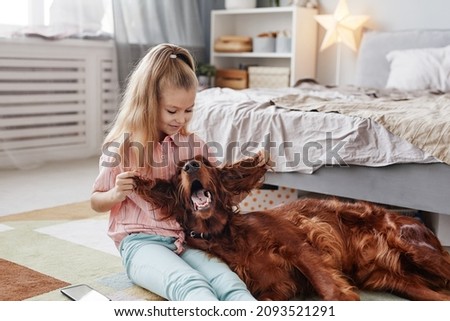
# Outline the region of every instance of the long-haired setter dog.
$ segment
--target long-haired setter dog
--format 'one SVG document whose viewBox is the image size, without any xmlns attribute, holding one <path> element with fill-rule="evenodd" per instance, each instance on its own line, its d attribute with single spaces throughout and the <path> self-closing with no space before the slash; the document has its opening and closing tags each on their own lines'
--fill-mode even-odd
<svg viewBox="0 0 450 321">
<path fill-rule="evenodd" d="M 379 206 L 365 202 L 345 202 L 334 199 L 302 199 L 264 211 L 238 213 L 236 198 L 242 193 L 247 193 L 260 184 L 269 166 L 267 158 L 259 154 L 231 165 L 215 167 L 203 157 L 196 157 L 180 164 L 177 174 L 170 180 L 145 181 L 136 178 L 136 191 L 156 207 L 164 208 L 170 216 L 174 214 L 186 232 L 186 241 L 189 247 L 201 249 L 225 261 L 240 277 L 258 300 L 288 300 L 298 296 L 317 295 L 324 300 L 360 300 L 358 290 L 386 291 L 413 300 L 450 300 L 450 256 L 432 232 L 417 219 L 393 213 Z"/>
</svg>

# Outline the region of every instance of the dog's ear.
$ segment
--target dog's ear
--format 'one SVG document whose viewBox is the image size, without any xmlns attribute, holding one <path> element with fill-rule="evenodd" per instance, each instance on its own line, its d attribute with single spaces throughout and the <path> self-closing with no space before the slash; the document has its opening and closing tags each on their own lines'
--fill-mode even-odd
<svg viewBox="0 0 450 321">
<path fill-rule="evenodd" d="M 255 156 L 243 159 L 230 165 L 227 165 L 222 168 L 220 174 L 221 182 L 226 189 L 236 195 L 243 193 L 248 193 L 252 190 L 262 185 L 265 173 L 271 168 L 271 162 L 268 155 L 262 151 L 255 155 Z"/>
<path fill-rule="evenodd" d="M 134 177 L 135 187 L 135 192 L 139 195 L 146 201 L 153 205 L 155 208 L 159 208 L 164 209 L 168 216 L 174 215 L 177 202 L 176 201 L 175 188 L 172 181 L 168 180 L 158 179 L 154 180 L 146 180 L 142 178 L 138 177 Z"/>
</svg>

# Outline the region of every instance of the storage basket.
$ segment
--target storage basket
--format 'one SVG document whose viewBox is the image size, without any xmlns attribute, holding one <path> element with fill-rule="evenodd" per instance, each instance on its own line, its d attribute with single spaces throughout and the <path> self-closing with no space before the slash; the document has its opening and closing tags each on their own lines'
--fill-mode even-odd
<svg viewBox="0 0 450 321">
<path fill-rule="evenodd" d="M 254 37 L 253 40 L 253 49 L 252 47 L 253 52 L 267 52 L 265 53 L 271 52 L 275 52 L 276 39 L 272 37 Z"/>
<path fill-rule="evenodd" d="M 216 73 L 215 86 L 220 87 L 226 87 L 234 89 L 243 89 L 248 87 L 248 75 L 246 70 L 234 69 L 219 69 Z"/>
<path fill-rule="evenodd" d="M 252 42 L 252 38 L 247 36 L 231 35 L 225 35 L 218 38 L 214 44 L 214 51 L 219 52 L 249 52 L 253 50 Z"/>
<path fill-rule="evenodd" d="M 288 67 L 268 67 L 256 66 L 252 66 L 248 68 L 249 78 L 249 88 L 270 88 L 289 87 L 289 77 L 290 71 Z"/>
<path fill-rule="evenodd" d="M 256 211 L 265 210 L 276 206 L 294 201 L 298 198 L 297 194 L 297 190 L 285 187 L 281 187 L 270 185 L 264 185 L 259 189 L 255 189 L 240 203 L 239 207 L 242 212 Z"/>
</svg>

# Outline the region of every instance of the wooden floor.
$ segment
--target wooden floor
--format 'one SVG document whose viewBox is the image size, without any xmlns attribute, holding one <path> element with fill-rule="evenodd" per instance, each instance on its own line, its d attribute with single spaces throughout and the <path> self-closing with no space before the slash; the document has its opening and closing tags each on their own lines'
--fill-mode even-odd
<svg viewBox="0 0 450 321">
<path fill-rule="evenodd" d="M 73 203 L 88 200 L 91 193 L 93 183 L 98 173 L 98 157 L 86 159 L 51 163 L 47 163 L 32 169 L 16 169 L 0 170 L 0 216 L 18 213 L 38 209 Z"/>
</svg>

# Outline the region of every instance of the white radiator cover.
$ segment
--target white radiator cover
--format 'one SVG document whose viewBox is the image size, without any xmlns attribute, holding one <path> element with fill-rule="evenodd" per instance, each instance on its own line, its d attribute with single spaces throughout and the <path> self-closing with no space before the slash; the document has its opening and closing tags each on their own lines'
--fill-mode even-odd
<svg viewBox="0 0 450 321">
<path fill-rule="evenodd" d="M 59 41 L 50 41 L 39 39 L 20 38 L 20 39 L 0 40 L 0 168 L 11 167 L 25 168 L 34 167 L 48 161 L 82 158 L 98 155 L 106 127 L 113 118 L 116 110 L 119 93 L 113 42 L 68 39 Z"/>
</svg>

